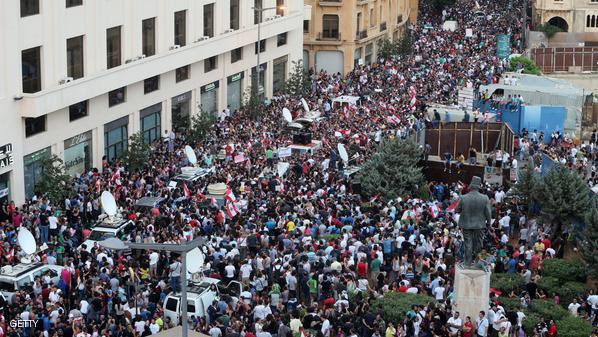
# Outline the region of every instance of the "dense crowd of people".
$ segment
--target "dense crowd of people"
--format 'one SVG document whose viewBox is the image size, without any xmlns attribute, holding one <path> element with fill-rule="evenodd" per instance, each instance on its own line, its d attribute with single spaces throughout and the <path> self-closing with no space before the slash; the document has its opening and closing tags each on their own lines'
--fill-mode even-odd
<svg viewBox="0 0 598 337">
<path fill-rule="evenodd" d="M 173 253 L 135 250 L 127 254 L 96 245 L 89 250 L 79 248 L 102 213 L 100 193 L 108 190 L 114 195 L 121 215 L 135 224 L 121 240 L 135 242 L 179 244 L 200 236 L 205 238 L 203 275 L 225 283 L 235 280 L 244 285 L 239 300 L 223 295 L 210 304 L 203 316 L 190 315 L 190 327 L 211 336 L 263 337 L 314 336 L 322 337 L 493 336 L 521 336 L 522 316 L 506 319 L 498 301 L 477 317 L 463 317 L 453 308 L 452 280 L 462 249 L 460 229 L 456 226 L 459 215 L 451 211 L 451 204 L 469 189 L 466 184 L 429 183 L 430 200 L 405 195 L 395 200 L 364 200 L 354 192 L 344 173 L 347 168 L 336 149 L 339 142 L 345 144 L 356 167 L 369 158 L 382 141 L 401 141 L 431 122 L 425 112 L 425 102 L 456 103 L 458 88 L 497 81 L 509 63 L 496 57 L 496 33 L 512 34 L 515 50 L 520 47 L 522 22 L 513 14 L 524 2 L 479 0 L 460 2 L 439 12 L 426 1 L 421 1 L 420 17 L 409 33 L 413 42 L 412 56 L 360 66 L 345 76 L 320 72 L 312 73 L 312 92 L 304 98 L 311 107 L 320 109 L 324 118 L 311 126 L 314 139 L 322 140 L 322 149 L 312 154 L 284 158 L 291 166 L 285 175 L 277 176 L 277 150 L 293 143 L 280 113 L 287 106 L 296 118 L 304 111 L 298 98 L 282 95 L 259 107 L 257 121 L 248 117 L 257 113 L 244 110 L 223 114 L 204 143 L 193 145 L 200 166 L 214 169 L 213 173 L 192 184 L 170 188 L 169 181 L 189 163 L 184 151 L 185 133 L 166 132 L 163 138 L 152 145 L 152 154 L 143 168 L 132 172 L 115 159 L 74 179 L 73 194 L 64 200 L 52 200 L 36 195 L 24 205 L 4 204 L 0 212 L 1 265 L 16 265 L 25 254 L 15 240 L 20 227 L 28 228 L 44 247 L 32 259 L 62 267 L 58 283 L 46 275 L 37 276 L 34 284 L 21 288 L 4 306 L 0 326 L 0 337 L 30 337 L 149 336 L 174 327 L 172 321 L 164 317 L 163 298 L 180 290 L 181 272 L 180 256 Z M 495 272 L 521 273 L 528 284 L 535 282 L 542 259 L 563 257 L 565 242 L 561 237 L 551 241 L 549 227 L 525 217 L 519 205 L 507 202 L 506 190 L 486 185 L 481 190 L 492 199 L 494 222 L 487 237 L 489 252 L 483 259 Z M 430 295 L 434 300 L 423 306 L 414 305 L 401 322 L 390 322 L 372 300 L 392 291 Z M 224 182 L 230 190 L 224 207 L 212 207 L 206 186 Z M 575 312 L 596 320 L 598 297 L 591 295 L 574 303 Z M 165 197 L 166 203 L 145 211 L 134 208 L 136 201 L 148 195 Z M 360 96 L 360 106 L 333 107 L 330 100 L 340 95 Z M 440 30 L 443 20 L 455 18 L 460 24 L 455 32 Z M 36 327 L 16 327 L 9 323 L 14 319 L 37 320 Z M 556 336 L 554 323 L 537 328 L 537 335 Z M 530 135 L 521 137 L 520 150 L 526 155 L 533 148 L 524 146 Z M 473 28 L 473 37 L 465 37 L 465 28 Z M 538 296 L 528 291 L 520 296 Z"/>
</svg>

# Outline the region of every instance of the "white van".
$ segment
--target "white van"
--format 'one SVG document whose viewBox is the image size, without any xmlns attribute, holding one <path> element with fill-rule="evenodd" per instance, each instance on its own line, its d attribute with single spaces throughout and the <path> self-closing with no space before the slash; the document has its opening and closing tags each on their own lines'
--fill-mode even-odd
<svg viewBox="0 0 598 337">
<path fill-rule="evenodd" d="M 187 310 L 189 318 L 193 316 L 198 317 L 206 317 L 208 308 L 214 300 L 218 299 L 225 294 L 231 297 L 233 308 L 237 303 L 242 290 L 242 285 L 236 281 L 232 281 L 225 287 L 222 281 L 214 278 L 203 277 L 200 282 L 195 285 L 188 287 L 187 294 Z M 181 293 L 172 293 L 165 297 L 163 305 L 165 318 L 169 318 L 175 326 L 179 324 L 181 309 Z M 217 286 L 215 291 L 211 289 L 212 284 Z"/>
<path fill-rule="evenodd" d="M 115 237 L 119 238 L 130 233 L 133 229 L 135 225 L 133 221 L 124 219 L 116 219 L 111 222 L 106 219 L 104 221 L 100 222 L 92 228 L 91 232 L 86 241 L 85 240 L 81 246 L 79 246 L 79 250 L 84 249 L 91 253 L 93 247 L 98 243 L 106 239 Z"/>
<path fill-rule="evenodd" d="M 14 302 L 14 296 L 17 290 L 18 290 L 32 286 L 36 277 L 43 277 L 48 271 L 52 282 L 56 285 L 60 278 L 60 274 L 63 267 L 55 265 L 46 265 L 39 262 L 34 262 L 32 263 L 20 263 L 14 266 L 7 265 L 2 267 L 0 270 L 0 291 L 8 303 L 11 304 Z"/>
</svg>

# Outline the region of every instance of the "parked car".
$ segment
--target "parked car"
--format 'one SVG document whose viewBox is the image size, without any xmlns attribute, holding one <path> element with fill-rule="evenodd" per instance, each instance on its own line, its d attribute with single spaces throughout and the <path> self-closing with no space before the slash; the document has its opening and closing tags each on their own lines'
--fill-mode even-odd
<svg viewBox="0 0 598 337">
<path fill-rule="evenodd" d="M 7 265 L 0 268 L 0 292 L 4 297 L 6 302 L 10 304 L 14 303 L 16 290 L 26 289 L 30 290 L 36 278 L 48 274 L 51 280 L 55 285 L 59 281 L 61 272 L 63 267 L 55 265 L 46 265 L 39 262 L 34 262 L 30 263 L 20 263 L 14 266 Z"/>
</svg>

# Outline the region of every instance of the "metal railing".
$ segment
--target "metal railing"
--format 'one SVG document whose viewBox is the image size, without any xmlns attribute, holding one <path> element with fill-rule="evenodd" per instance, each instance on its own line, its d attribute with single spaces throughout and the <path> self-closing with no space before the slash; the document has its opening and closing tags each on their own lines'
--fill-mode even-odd
<svg viewBox="0 0 598 337">
<path fill-rule="evenodd" d="M 366 29 L 356 32 L 356 40 L 359 40 L 364 39 L 368 37 L 367 29 Z"/>
<path fill-rule="evenodd" d="M 317 38 L 317 40 L 339 41 L 341 40 L 341 33 L 339 32 L 336 34 L 332 34 L 321 32 L 319 32 Z"/>
</svg>

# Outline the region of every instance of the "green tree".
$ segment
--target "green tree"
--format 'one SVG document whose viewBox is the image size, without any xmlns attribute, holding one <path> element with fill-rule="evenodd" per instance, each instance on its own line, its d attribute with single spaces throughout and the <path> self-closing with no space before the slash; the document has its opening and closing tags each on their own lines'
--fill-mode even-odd
<svg viewBox="0 0 598 337">
<path fill-rule="evenodd" d="M 526 74 L 541 75 L 541 69 L 536 65 L 534 61 L 527 57 L 523 56 L 512 57 L 509 61 L 510 63 L 510 71 L 516 71 L 523 68 L 523 73 Z"/>
<path fill-rule="evenodd" d="M 134 172 L 143 168 L 144 165 L 147 161 L 151 154 L 151 147 L 144 139 L 143 135 L 140 131 L 130 136 L 128 143 L 128 147 L 122 155 L 122 159 L 124 164 L 128 167 L 129 171 Z"/>
<path fill-rule="evenodd" d="M 388 38 L 385 38 L 380 41 L 379 48 L 379 57 L 381 57 L 385 59 L 389 59 L 393 57 L 394 56 L 399 54 L 398 49 L 398 44 Z"/>
<path fill-rule="evenodd" d="M 594 277 L 598 277 L 598 198 L 594 197 L 591 202 L 591 207 L 589 207 L 585 215 L 585 227 L 580 236 L 582 239 L 580 245 L 580 251 L 586 262 L 589 266 L 589 271 Z"/>
<path fill-rule="evenodd" d="M 558 165 L 550 170 L 538 186 L 538 197 L 542 208 L 542 212 L 552 221 L 553 227 L 552 232 L 554 236 L 561 234 L 564 229 L 571 230 L 570 226 L 573 219 L 582 219 L 589 206 L 589 189 L 581 177 L 575 172 L 562 165 Z M 562 228 L 567 225 L 569 228 Z"/>
<path fill-rule="evenodd" d="M 191 124 L 186 134 L 185 139 L 189 145 L 196 145 L 201 143 L 207 138 L 211 131 L 214 125 L 216 118 L 214 115 L 207 113 L 203 112 L 192 116 L 191 120 Z"/>
<path fill-rule="evenodd" d="M 407 32 L 405 32 L 405 33 L 398 42 L 397 51 L 398 55 L 403 56 L 407 56 L 411 54 L 412 50 L 412 42 L 411 35 Z"/>
<path fill-rule="evenodd" d="M 382 144 L 379 150 L 361 169 L 357 177 L 361 182 L 363 190 L 367 196 L 372 196 L 379 195 L 387 200 L 408 194 L 415 195 L 424 181 L 422 170 L 417 164 L 421 155 L 421 151 L 417 144 L 407 140 L 405 141 L 387 141 Z"/>
<path fill-rule="evenodd" d="M 259 117 L 261 107 L 263 103 L 259 97 L 256 91 L 251 87 L 247 87 L 243 95 L 242 108 L 247 111 L 250 117 L 255 120 Z"/>
<path fill-rule="evenodd" d="M 560 28 L 556 26 L 552 25 L 548 23 L 544 23 L 537 26 L 536 27 L 536 31 L 540 31 L 544 33 L 548 39 L 551 39 L 555 34 L 559 32 L 563 32 L 564 31 Z"/>
<path fill-rule="evenodd" d="M 286 94 L 297 97 L 302 97 L 309 93 L 311 86 L 311 81 L 308 73 L 305 71 L 302 60 L 297 61 L 292 61 L 292 70 L 289 77 L 285 83 L 283 91 Z"/>
<path fill-rule="evenodd" d="M 35 191 L 40 194 L 46 197 L 52 202 L 60 204 L 72 191 L 72 177 L 66 173 L 64 163 L 62 159 L 55 155 L 42 160 L 41 165 L 41 174 L 39 182 L 35 186 Z"/>
<path fill-rule="evenodd" d="M 536 195 L 539 182 L 533 167 L 532 165 L 527 165 L 521 172 L 519 179 L 514 187 L 511 191 L 510 194 L 516 197 L 520 198 L 525 206 L 526 204 L 528 215 L 530 211 L 534 202 L 537 201 Z"/>
</svg>

